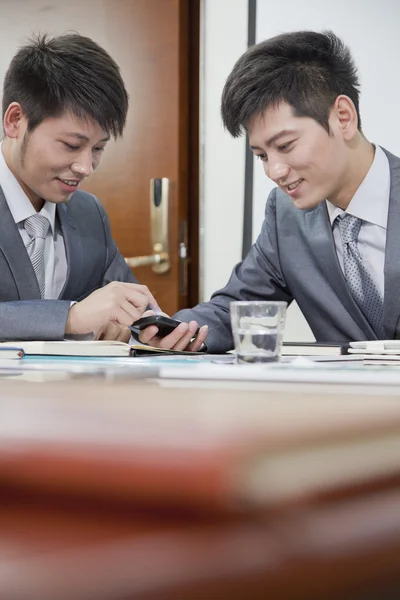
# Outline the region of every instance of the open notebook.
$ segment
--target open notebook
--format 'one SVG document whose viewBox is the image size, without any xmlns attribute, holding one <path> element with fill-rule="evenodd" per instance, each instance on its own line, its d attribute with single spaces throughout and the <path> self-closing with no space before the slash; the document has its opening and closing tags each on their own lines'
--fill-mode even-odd
<svg viewBox="0 0 400 600">
<path fill-rule="evenodd" d="M 149 354 L 155 355 L 172 354 L 203 354 L 199 353 L 169 350 L 165 350 L 141 344 L 135 344 L 131 345 L 120 341 L 97 340 L 85 341 L 79 341 L 66 340 L 62 341 L 26 341 L 0 342 L 0 351 L 3 346 L 8 348 L 12 347 L 23 351 L 25 355 L 46 355 L 69 356 L 101 356 L 120 357 L 137 356 Z"/>
</svg>

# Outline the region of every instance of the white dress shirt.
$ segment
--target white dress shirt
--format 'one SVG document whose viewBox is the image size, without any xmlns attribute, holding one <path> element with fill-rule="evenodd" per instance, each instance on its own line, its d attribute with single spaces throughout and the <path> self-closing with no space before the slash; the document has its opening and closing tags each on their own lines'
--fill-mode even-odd
<svg viewBox="0 0 400 600">
<path fill-rule="evenodd" d="M 50 227 L 45 240 L 44 254 L 45 270 L 45 299 L 57 299 L 63 288 L 66 280 L 67 272 L 67 265 L 64 241 L 60 225 L 56 219 L 56 204 L 46 201 L 40 212 L 40 214 L 46 217 L 50 223 Z M 1 148 L 0 155 L 0 184 L 13 218 L 26 248 L 31 238 L 24 228 L 24 220 L 36 213 L 34 208 L 18 181 L 8 167 L 6 163 Z"/>
<path fill-rule="evenodd" d="M 341 268 L 344 273 L 343 258 L 343 245 L 338 224 L 335 220 L 337 216 L 345 212 L 366 221 L 361 226 L 357 242 L 357 246 L 363 260 L 382 298 L 384 294 L 384 267 L 390 188 L 390 172 L 389 163 L 386 155 L 380 147 L 376 145 L 374 160 L 367 174 L 354 195 L 345 211 L 326 200 L 327 207 L 332 228 L 336 252 Z"/>
</svg>

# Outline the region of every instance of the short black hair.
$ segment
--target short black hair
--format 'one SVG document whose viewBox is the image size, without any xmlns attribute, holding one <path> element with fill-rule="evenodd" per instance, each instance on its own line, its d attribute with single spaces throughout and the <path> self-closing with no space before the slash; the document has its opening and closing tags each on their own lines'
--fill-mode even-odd
<svg viewBox="0 0 400 600">
<path fill-rule="evenodd" d="M 296 117 L 312 117 L 329 132 L 329 113 L 337 97 L 342 94 L 348 96 L 354 103 L 358 118 L 358 128 L 361 132 L 361 121 L 359 111 L 359 84 L 356 66 L 349 50 L 341 40 L 332 32 L 297 31 L 280 35 L 266 40 L 249 48 L 236 63 L 225 84 L 222 96 L 221 114 L 225 126 L 233 137 L 237 137 L 246 130 L 249 120 L 254 116 L 260 115 L 268 108 L 285 102 L 291 106 Z"/>
<path fill-rule="evenodd" d="M 28 132 L 37 127 L 45 118 L 62 116 L 67 111 L 80 118 L 94 120 L 107 134 L 116 138 L 122 135 L 126 121 L 129 99 L 117 64 L 106 51 L 90 38 L 74 33 L 49 38 L 46 34 L 33 37 L 28 44 L 20 48 L 11 62 L 4 79 L 2 104 L 3 116 L 11 102 L 19 102 L 28 121 Z"/>
</svg>

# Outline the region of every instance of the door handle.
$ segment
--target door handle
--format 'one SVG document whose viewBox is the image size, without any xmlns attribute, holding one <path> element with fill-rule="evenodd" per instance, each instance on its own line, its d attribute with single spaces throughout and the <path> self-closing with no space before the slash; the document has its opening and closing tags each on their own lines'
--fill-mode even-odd
<svg viewBox="0 0 400 600">
<path fill-rule="evenodd" d="M 150 180 L 150 219 L 151 239 L 153 254 L 146 256 L 141 256 L 125 258 L 126 263 L 133 268 L 151 265 L 154 272 L 160 274 L 167 272 L 170 268 L 169 244 L 168 225 L 169 181 L 167 178 L 155 178 Z"/>
</svg>

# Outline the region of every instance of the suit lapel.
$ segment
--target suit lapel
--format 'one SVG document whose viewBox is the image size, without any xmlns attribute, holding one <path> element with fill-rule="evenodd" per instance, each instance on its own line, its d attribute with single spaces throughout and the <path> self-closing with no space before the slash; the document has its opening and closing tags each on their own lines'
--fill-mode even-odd
<svg viewBox="0 0 400 600">
<path fill-rule="evenodd" d="M 388 338 L 394 337 L 400 314 L 400 246 L 399 242 L 400 222 L 400 160 L 385 150 L 389 160 L 391 182 L 390 187 L 389 208 L 388 215 L 384 275 L 385 279 L 384 288 L 384 322 L 386 333 Z"/>
<path fill-rule="evenodd" d="M 321 202 L 316 208 L 305 213 L 305 220 L 309 245 L 314 258 L 330 284 L 333 290 L 347 311 L 351 316 L 358 326 L 366 335 L 370 340 L 377 339 L 376 335 L 351 295 L 347 285 L 337 257 L 331 226 L 327 209 L 325 202 Z"/>
<path fill-rule="evenodd" d="M 84 268 L 82 259 L 83 255 L 82 243 L 82 239 L 76 229 L 75 223 L 69 214 L 66 204 L 59 204 L 57 207 L 57 216 L 59 220 L 63 236 L 66 254 L 67 268 L 67 275 L 65 284 L 58 298 L 74 299 L 76 292 L 76 282 L 81 280 Z"/>
<path fill-rule="evenodd" d="M 40 291 L 35 273 L 31 262 L 20 234 L 16 225 L 1 188 L 0 189 L 0 248 L 4 256 L 7 261 L 13 276 L 17 287 L 20 300 L 25 300 L 40 299 Z"/>
</svg>

